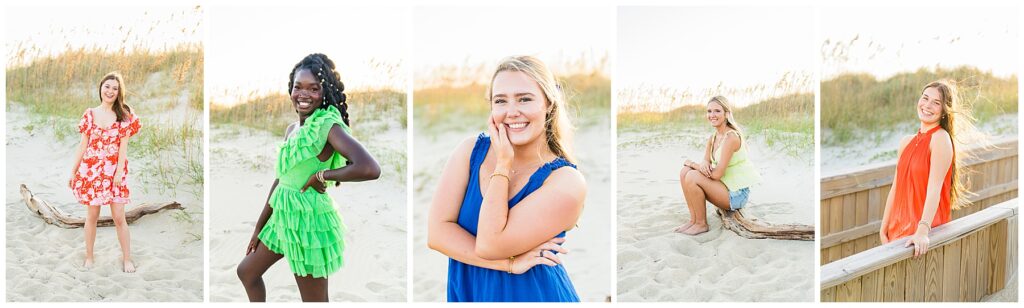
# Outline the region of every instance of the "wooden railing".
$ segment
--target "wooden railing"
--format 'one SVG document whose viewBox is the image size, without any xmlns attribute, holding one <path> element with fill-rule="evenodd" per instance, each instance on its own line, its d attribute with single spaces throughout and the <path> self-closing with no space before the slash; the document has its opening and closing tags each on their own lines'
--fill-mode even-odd
<svg viewBox="0 0 1024 308">
<path fill-rule="evenodd" d="M 931 246 L 926 254 L 912 259 L 913 247 L 904 247 L 908 239 L 904 238 L 853 255 L 822 266 L 821 271 L 821 301 L 977 301 L 988 295 L 1003 289 L 1009 279 L 1017 270 L 1017 200 L 1013 199 L 934 228 L 930 235 Z"/>
<path fill-rule="evenodd" d="M 895 169 L 895 162 L 888 162 L 864 167 L 851 172 L 823 178 L 821 182 L 820 225 L 821 244 L 820 257 L 823 265 L 855 254 L 880 245 L 878 234 L 885 204 L 891 185 Z M 1016 139 L 999 141 L 990 149 L 972 149 L 968 150 L 972 157 L 964 162 L 969 168 L 968 174 L 971 191 L 975 194 L 969 197 L 970 206 L 955 210 L 952 215 L 953 220 L 982 210 L 992 205 L 1017 197 L 1017 153 L 1018 143 Z"/>
</svg>

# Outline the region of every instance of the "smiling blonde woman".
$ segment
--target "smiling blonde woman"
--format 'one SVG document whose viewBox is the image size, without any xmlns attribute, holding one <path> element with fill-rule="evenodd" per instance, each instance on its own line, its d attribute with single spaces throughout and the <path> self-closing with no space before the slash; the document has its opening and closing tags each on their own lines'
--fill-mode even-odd
<svg viewBox="0 0 1024 308">
<path fill-rule="evenodd" d="M 675 231 L 689 235 L 697 235 L 708 231 L 706 212 L 706 202 L 710 201 L 715 206 L 724 210 L 737 210 L 743 208 L 748 201 L 751 187 L 760 181 L 760 175 L 748 157 L 747 148 L 740 129 L 733 115 L 733 108 L 724 96 L 714 96 L 706 105 L 706 118 L 716 132 L 708 139 L 704 158 L 699 162 L 686 160 L 680 174 L 680 182 L 690 214 L 690 221 L 676 228 Z"/>
<path fill-rule="evenodd" d="M 491 111 L 487 121 L 488 132 L 462 142 L 447 161 L 431 206 L 428 222 L 428 246 L 449 257 L 447 299 L 453 302 L 506 302 L 515 301 L 538 302 L 576 302 L 579 298 L 558 254 L 568 253 L 561 245 L 568 230 L 572 228 L 582 213 L 586 189 L 584 178 L 576 168 L 570 149 L 571 125 L 566 114 L 566 101 L 550 70 L 538 59 L 527 56 L 505 58 L 494 72 L 487 96 Z"/>
</svg>

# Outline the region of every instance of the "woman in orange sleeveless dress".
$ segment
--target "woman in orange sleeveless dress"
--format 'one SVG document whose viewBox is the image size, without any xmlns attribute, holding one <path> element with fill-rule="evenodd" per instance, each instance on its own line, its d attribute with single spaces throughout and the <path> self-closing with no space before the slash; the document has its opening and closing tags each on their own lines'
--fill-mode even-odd
<svg viewBox="0 0 1024 308">
<path fill-rule="evenodd" d="M 917 115 L 920 122 L 920 127 L 915 135 L 905 137 L 901 142 L 896 170 L 890 192 L 886 201 L 881 227 L 879 233 L 882 244 L 905 237 L 910 237 L 904 247 L 914 246 L 914 257 L 919 257 L 927 252 L 929 244 L 929 234 L 932 228 L 950 221 L 951 210 L 963 201 L 959 197 L 964 190 L 960 181 L 954 140 L 955 124 L 970 124 L 970 117 L 958 118 L 964 115 L 959 112 L 960 105 L 954 83 L 943 80 L 930 83 L 924 87 L 917 104 Z"/>
</svg>

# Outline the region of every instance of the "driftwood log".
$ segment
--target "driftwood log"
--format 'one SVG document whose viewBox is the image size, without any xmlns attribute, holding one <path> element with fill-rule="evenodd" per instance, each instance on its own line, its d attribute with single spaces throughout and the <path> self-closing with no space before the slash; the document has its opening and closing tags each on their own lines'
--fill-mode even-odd
<svg viewBox="0 0 1024 308">
<path fill-rule="evenodd" d="M 742 214 L 742 210 L 730 211 L 725 211 L 716 207 L 718 216 L 722 219 L 724 227 L 743 237 L 753 239 L 769 239 L 792 240 L 813 241 L 815 234 L 813 226 L 794 224 L 772 224 L 760 221 L 754 218 L 748 218 Z"/>
<path fill-rule="evenodd" d="M 26 205 L 31 212 L 42 219 L 46 223 L 69 229 L 74 228 L 80 228 L 84 227 L 85 219 L 84 217 L 73 216 L 59 209 L 48 202 L 37 197 L 29 190 L 25 184 L 20 184 L 20 191 Z M 128 223 L 131 223 L 145 215 L 156 213 L 163 210 L 172 209 L 182 209 L 182 205 L 177 202 L 172 201 L 163 203 L 145 203 L 137 206 L 125 212 L 125 218 Z M 99 216 L 97 223 L 97 227 L 105 227 L 114 226 L 113 219 L 109 216 Z"/>
</svg>

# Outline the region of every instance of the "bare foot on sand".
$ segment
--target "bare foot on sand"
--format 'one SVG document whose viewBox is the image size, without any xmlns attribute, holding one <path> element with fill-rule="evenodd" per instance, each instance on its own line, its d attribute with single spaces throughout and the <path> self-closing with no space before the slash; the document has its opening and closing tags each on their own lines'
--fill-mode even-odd
<svg viewBox="0 0 1024 308">
<path fill-rule="evenodd" d="M 706 232 L 710 229 L 709 228 L 707 224 L 693 224 L 691 227 L 681 233 L 683 233 L 689 235 L 696 235 L 701 234 Z"/>
<path fill-rule="evenodd" d="M 674 232 L 678 233 L 682 233 L 693 225 L 693 222 L 691 221 L 688 222 L 683 224 L 673 230 Z"/>
<path fill-rule="evenodd" d="M 137 270 L 132 260 L 128 259 L 127 260 L 123 260 L 123 271 L 126 273 L 133 273 Z"/>
<path fill-rule="evenodd" d="M 83 267 L 87 269 L 88 269 L 92 268 L 94 261 L 95 260 L 91 257 L 86 257 L 83 263 Z"/>
</svg>

